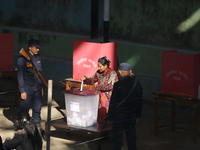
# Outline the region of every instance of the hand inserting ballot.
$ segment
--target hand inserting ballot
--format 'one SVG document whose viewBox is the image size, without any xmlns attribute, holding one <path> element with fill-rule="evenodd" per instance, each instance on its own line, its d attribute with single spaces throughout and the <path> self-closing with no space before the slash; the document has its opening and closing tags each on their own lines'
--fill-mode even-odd
<svg viewBox="0 0 200 150">
<path fill-rule="evenodd" d="M 92 85 L 95 87 L 95 89 L 98 84 L 98 82 L 97 82 Z"/>
</svg>

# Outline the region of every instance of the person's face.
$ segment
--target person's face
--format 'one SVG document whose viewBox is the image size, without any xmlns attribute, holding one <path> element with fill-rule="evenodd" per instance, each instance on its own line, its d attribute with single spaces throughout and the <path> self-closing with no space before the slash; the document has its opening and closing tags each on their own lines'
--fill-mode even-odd
<svg viewBox="0 0 200 150">
<path fill-rule="evenodd" d="M 118 70 L 120 76 L 122 77 L 123 75 L 122 76 L 122 71 L 120 70 Z"/>
<path fill-rule="evenodd" d="M 98 68 L 100 72 L 105 72 L 107 69 L 108 68 L 107 65 L 103 66 L 99 61 L 98 64 Z"/>
<path fill-rule="evenodd" d="M 29 49 L 31 54 L 34 55 L 38 54 L 39 50 L 40 49 L 34 46 L 30 46 Z"/>
</svg>

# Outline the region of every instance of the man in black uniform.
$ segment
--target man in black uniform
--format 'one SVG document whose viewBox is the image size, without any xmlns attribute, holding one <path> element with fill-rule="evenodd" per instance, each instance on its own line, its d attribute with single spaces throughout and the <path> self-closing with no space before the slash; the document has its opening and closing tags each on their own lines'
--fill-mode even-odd
<svg viewBox="0 0 200 150">
<path fill-rule="evenodd" d="M 135 78 L 130 76 L 132 71 L 131 69 L 130 71 L 130 65 L 126 63 L 121 63 L 119 67 L 119 73 L 121 77 L 119 81 L 114 84 L 113 90 L 110 102 L 108 113 L 106 118 L 108 121 L 112 121 L 111 139 L 113 143 L 113 150 L 119 150 L 121 149 L 123 133 L 123 129 L 125 130 L 127 143 L 128 143 L 128 149 L 131 150 L 136 150 L 136 131 L 135 126 L 138 121 L 138 118 L 141 117 L 142 107 L 142 98 L 143 90 L 140 83 Z"/>
<path fill-rule="evenodd" d="M 33 120 L 37 127 L 41 129 L 42 133 L 43 132 L 45 131 L 41 128 L 41 123 L 40 125 L 41 120 L 41 116 L 40 116 L 42 104 L 42 97 L 44 94 L 42 86 L 42 82 L 37 74 L 33 71 L 33 67 L 32 66 L 25 57 L 21 56 L 20 56 L 17 63 L 18 65 L 17 77 L 19 88 L 19 90 L 21 94 L 21 98 L 20 109 L 28 112 L 32 104 L 32 116 Z M 41 46 L 38 40 L 32 39 L 28 41 L 28 50 L 27 54 L 31 59 L 38 70 L 40 72 L 42 71 L 41 62 L 41 58 L 39 54 L 38 53 Z"/>
</svg>

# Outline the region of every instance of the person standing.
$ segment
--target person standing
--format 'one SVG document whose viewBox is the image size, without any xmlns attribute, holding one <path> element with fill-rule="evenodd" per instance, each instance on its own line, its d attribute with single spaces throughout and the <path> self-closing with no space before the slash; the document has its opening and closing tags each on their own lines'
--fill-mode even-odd
<svg viewBox="0 0 200 150">
<path fill-rule="evenodd" d="M 18 64 L 17 77 L 18 83 L 20 94 L 21 92 L 21 98 L 20 109 L 29 112 L 29 110 L 32 104 L 32 117 L 34 122 L 37 127 L 41 130 L 42 134 L 44 134 L 44 130 L 41 127 L 41 117 L 42 97 L 44 94 L 42 84 L 42 82 L 39 77 L 35 72 L 33 69 L 33 67 L 30 63 L 25 57 L 21 56 L 18 59 L 17 66 Z M 38 40 L 34 39 L 30 39 L 28 43 L 28 50 L 27 54 L 31 59 L 34 64 L 37 68 L 40 73 L 42 71 L 41 58 L 39 54 L 38 53 L 41 46 Z"/>
<path fill-rule="evenodd" d="M 142 101 L 143 89 L 139 81 L 137 81 L 136 77 L 132 77 L 131 73 L 132 71 L 129 64 L 127 63 L 120 63 L 119 68 L 120 80 L 114 84 L 114 85 L 107 116 L 105 120 L 112 121 L 111 138 L 112 143 L 113 141 L 113 150 L 120 150 L 122 145 L 123 130 L 125 130 L 126 138 L 128 145 L 128 149 L 131 150 L 136 150 L 136 131 L 135 126 L 137 122 L 138 124 L 138 118 L 141 117 L 142 109 Z"/>
<path fill-rule="evenodd" d="M 110 101 L 111 93 L 112 95 L 113 86 L 116 81 L 118 81 L 118 77 L 116 72 L 112 69 L 110 67 L 110 60 L 105 56 L 98 59 L 98 69 L 92 77 L 88 78 L 85 76 L 81 77 L 81 81 L 85 80 L 83 81 L 86 83 L 91 83 L 96 89 L 97 90 L 101 91 L 99 102 L 98 118 L 98 122 L 105 122 L 106 113 L 107 113 Z"/>
</svg>

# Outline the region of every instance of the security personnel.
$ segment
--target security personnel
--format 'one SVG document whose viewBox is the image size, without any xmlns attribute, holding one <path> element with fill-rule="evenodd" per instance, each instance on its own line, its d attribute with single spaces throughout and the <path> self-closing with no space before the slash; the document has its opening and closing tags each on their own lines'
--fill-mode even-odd
<svg viewBox="0 0 200 150">
<path fill-rule="evenodd" d="M 135 126 L 138 121 L 138 118 L 141 117 L 142 107 L 142 98 L 143 90 L 139 81 L 135 80 L 137 79 L 131 75 L 132 70 L 130 70 L 130 65 L 127 63 L 121 63 L 119 67 L 120 80 L 114 84 L 113 90 L 110 102 L 108 113 L 106 118 L 108 121 L 112 121 L 111 139 L 113 143 L 113 150 L 119 150 L 121 149 L 123 133 L 123 129 L 125 130 L 127 143 L 128 143 L 128 149 L 131 150 L 136 150 L 136 131 Z"/>
<path fill-rule="evenodd" d="M 42 97 L 44 94 L 42 86 L 42 82 L 38 76 L 33 69 L 32 65 L 29 62 L 25 57 L 21 56 L 20 56 L 17 63 L 18 65 L 17 77 L 19 88 L 19 90 L 21 94 L 21 98 L 20 109 L 28 112 L 32 104 L 32 116 L 33 120 L 37 127 L 41 129 L 42 132 L 45 132 L 44 131 L 41 127 L 40 121 L 41 123 L 41 118 L 40 114 L 41 114 L 42 101 Z M 39 54 L 38 53 L 41 46 L 38 40 L 34 39 L 30 39 L 28 43 L 28 51 L 27 53 L 38 70 L 40 72 L 42 71 L 41 62 L 41 58 Z"/>
</svg>

